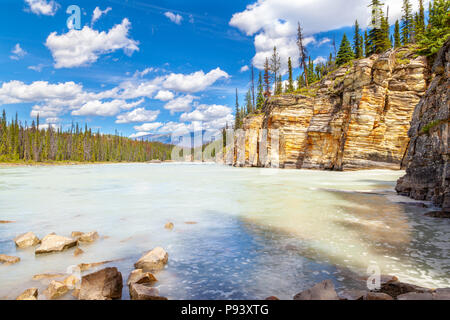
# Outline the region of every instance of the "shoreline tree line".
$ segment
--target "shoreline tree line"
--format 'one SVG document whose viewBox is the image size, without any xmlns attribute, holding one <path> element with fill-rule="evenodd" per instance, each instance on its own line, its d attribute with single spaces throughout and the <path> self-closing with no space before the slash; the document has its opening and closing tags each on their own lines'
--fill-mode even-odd
<svg viewBox="0 0 450 320">
<path fill-rule="evenodd" d="M 442 46 L 450 35 L 450 0 L 433 0 L 429 2 L 428 13 L 428 24 L 425 17 L 424 0 L 419 0 L 419 11 L 413 14 L 410 0 L 403 0 L 401 20 L 394 21 L 392 35 L 389 19 L 389 6 L 383 11 L 384 3 L 380 0 L 371 0 L 371 24 L 365 31 L 361 30 L 359 23 L 355 20 L 352 44 L 344 32 L 338 51 L 334 38 L 331 45 L 334 50 L 329 56 L 326 62 L 314 63 L 309 55 L 304 40 L 304 33 L 299 21 L 297 31 L 297 44 L 299 52 L 299 60 L 300 74 L 294 82 L 292 60 L 289 56 L 287 63 L 287 79 L 283 83 L 281 71 L 282 67 L 281 59 L 276 47 L 274 47 L 272 56 L 265 59 L 264 70 L 259 73 L 256 86 L 254 66 L 251 67 L 251 76 L 250 87 L 246 95 L 245 104 L 240 107 L 238 90 L 236 89 L 235 129 L 242 128 L 244 118 L 249 115 L 261 113 L 266 98 L 285 93 L 300 93 L 307 90 L 310 85 L 323 79 L 326 75 L 340 67 L 355 60 L 382 53 L 392 48 L 409 47 L 417 53 L 428 57 L 432 60 L 434 56 Z"/>
<path fill-rule="evenodd" d="M 120 136 L 116 131 L 116 135 L 102 134 L 98 131 L 94 133 L 85 125 L 84 129 L 77 124 L 72 124 L 70 128 L 65 131 L 61 128 L 55 128 L 50 125 L 44 129 L 40 126 L 39 117 L 29 125 L 25 122 L 19 121 L 17 114 L 9 123 L 4 109 L 0 121 L 0 162 L 60 162 L 64 161 L 73 162 L 144 162 L 154 160 L 170 160 L 173 146 L 157 142 L 149 142 L 142 140 L 135 140 Z"/>
</svg>

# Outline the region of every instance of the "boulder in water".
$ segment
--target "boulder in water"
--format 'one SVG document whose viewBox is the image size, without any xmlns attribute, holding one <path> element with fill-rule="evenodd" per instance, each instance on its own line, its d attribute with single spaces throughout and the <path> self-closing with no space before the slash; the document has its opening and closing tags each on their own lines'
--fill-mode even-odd
<svg viewBox="0 0 450 320">
<path fill-rule="evenodd" d="M 123 282 L 122 275 L 116 268 L 106 268 L 99 271 L 82 277 L 81 286 L 79 294 L 79 300 L 108 300 L 121 299 L 122 295 Z"/>
<path fill-rule="evenodd" d="M 69 292 L 70 290 L 68 286 L 67 286 L 62 282 L 56 281 L 52 281 L 48 287 L 44 292 L 44 295 L 50 300 L 54 300 L 59 298 L 63 296 Z"/>
<path fill-rule="evenodd" d="M 298 294 L 294 298 L 294 300 L 340 300 L 335 290 L 334 283 L 330 280 L 326 280 L 316 285 L 310 289 L 304 291 Z"/>
<path fill-rule="evenodd" d="M 141 268 L 136 270 L 132 271 L 127 281 L 127 285 L 129 286 L 136 283 L 139 284 L 151 284 L 158 281 L 153 274 L 144 272 Z"/>
<path fill-rule="evenodd" d="M 136 284 L 130 284 L 130 298 L 133 300 L 168 300 L 167 298 L 159 296 L 159 292 L 158 289 L 154 288 L 141 284 L 134 283 Z"/>
<path fill-rule="evenodd" d="M 20 235 L 14 239 L 14 241 L 17 247 L 23 249 L 31 247 L 33 247 L 39 244 L 40 242 L 39 238 L 32 232 L 30 232 Z"/>
<path fill-rule="evenodd" d="M 31 288 L 26 290 L 25 290 L 21 295 L 16 298 L 16 300 L 37 300 L 38 298 L 38 289 L 36 288 Z"/>
<path fill-rule="evenodd" d="M 35 253 L 36 255 L 49 253 L 60 252 L 70 248 L 75 247 L 78 243 L 78 241 L 71 238 L 60 236 L 54 234 L 50 234 L 43 238 L 40 246 L 36 249 Z"/>
<path fill-rule="evenodd" d="M 158 247 L 143 255 L 135 264 L 135 269 L 142 269 L 145 271 L 155 271 L 162 270 L 168 262 L 168 253 L 162 248 Z"/>
<path fill-rule="evenodd" d="M 2 254 L 0 254 L 0 263 L 7 265 L 11 265 L 20 262 L 20 258 L 18 257 L 10 256 Z"/>
<path fill-rule="evenodd" d="M 95 231 L 91 232 L 82 234 L 79 238 L 79 241 L 83 243 L 92 243 L 96 241 L 99 237 L 99 234 Z"/>
</svg>

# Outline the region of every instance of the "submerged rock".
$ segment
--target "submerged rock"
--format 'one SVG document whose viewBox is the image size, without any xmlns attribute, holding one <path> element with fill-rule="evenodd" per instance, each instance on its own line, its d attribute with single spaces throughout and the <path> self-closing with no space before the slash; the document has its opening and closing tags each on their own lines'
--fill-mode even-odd
<svg viewBox="0 0 450 320">
<path fill-rule="evenodd" d="M 310 289 L 304 291 L 298 294 L 294 298 L 294 300 L 340 300 L 335 290 L 334 283 L 330 280 L 326 280 L 316 285 Z"/>
<path fill-rule="evenodd" d="M 32 280 L 37 281 L 45 280 L 48 279 L 61 278 L 65 275 L 63 274 L 57 273 L 59 274 L 38 274 L 33 276 L 32 279 Z"/>
<path fill-rule="evenodd" d="M 75 252 L 74 250 L 74 256 L 78 256 L 84 253 L 85 252 L 81 249 L 79 248 L 76 248 Z"/>
<path fill-rule="evenodd" d="M 8 224 L 15 223 L 15 221 L 0 220 L 0 224 Z"/>
<path fill-rule="evenodd" d="M 80 281 L 79 278 L 74 275 L 72 275 L 68 277 L 62 282 L 69 288 L 72 289 L 74 289 L 77 284 Z"/>
<path fill-rule="evenodd" d="M 17 297 L 16 300 L 37 300 L 38 298 L 38 289 L 36 288 L 31 288 L 26 290 L 22 293 L 22 294 Z"/>
<path fill-rule="evenodd" d="M 172 230 L 174 228 L 174 224 L 170 222 L 165 225 L 165 229 Z"/>
<path fill-rule="evenodd" d="M 36 255 L 49 253 L 60 252 L 70 248 L 75 247 L 78 243 L 78 241 L 74 239 L 56 235 L 54 234 L 50 234 L 43 238 L 40 246 L 36 249 L 35 253 Z"/>
<path fill-rule="evenodd" d="M 383 293 L 369 292 L 364 296 L 363 300 L 394 300 L 394 298 L 387 294 Z"/>
<path fill-rule="evenodd" d="M 281 300 L 275 296 L 271 296 L 265 299 L 267 301 L 276 301 Z"/>
<path fill-rule="evenodd" d="M 0 254 L 0 263 L 7 265 L 10 265 L 18 263 L 21 259 L 18 257 L 10 256 L 2 254 Z"/>
<path fill-rule="evenodd" d="M 435 218 L 450 219 L 450 211 L 432 211 L 434 212 L 429 212 L 425 214 L 425 216 Z"/>
<path fill-rule="evenodd" d="M 88 271 L 90 269 L 100 266 L 110 263 L 114 262 L 112 261 L 102 261 L 104 262 L 92 263 L 83 263 L 78 265 L 79 268 L 81 272 Z"/>
<path fill-rule="evenodd" d="M 48 298 L 46 299 L 54 300 L 59 298 L 63 296 L 69 292 L 70 290 L 68 286 L 67 286 L 62 282 L 56 281 L 52 281 L 48 287 L 44 292 L 44 295 Z"/>
<path fill-rule="evenodd" d="M 130 298 L 133 300 L 168 300 L 167 298 L 159 296 L 159 290 L 142 284 L 138 284 L 136 283 L 130 285 Z"/>
<path fill-rule="evenodd" d="M 74 231 L 71 233 L 71 237 L 75 239 L 79 239 L 84 233 L 79 231 Z"/>
<path fill-rule="evenodd" d="M 79 296 L 79 300 L 106 300 L 121 299 L 122 295 L 123 282 L 122 275 L 116 268 L 107 268 L 96 272 L 82 277 L 81 286 Z"/>
<path fill-rule="evenodd" d="M 85 243 L 90 243 L 94 242 L 99 238 L 99 234 L 95 231 L 91 232 L 82 234 L 79 238 L 79 241 Z"/>
<path fill-rule="evenodd" d="M 14 239 L 14 241 L 17 247 L 23 249 L 31 247 L 33 247 L 39 244 L 40 242 L 39 238 L 32 232 L 30 232 L 20 235 Z"/>
<path fill-rule="evenodd" d="M 162 247 L 158 247 L 148 252 L 139 259 L 135 264 L 135 269 L 142 269 L 145 271 L 156 271 L 160 270 L 164 268 L 168 261 L 168 254 Z"/>
<path fill-rule="evenodd" d="M 136 283 L 139 284 L 151 284 L 158 281 L 153 274 L 144 272 L 141 268 L 136 270 L 132 271 L 127 281 L 127 285 L 129 286 Z"/>
</svg>

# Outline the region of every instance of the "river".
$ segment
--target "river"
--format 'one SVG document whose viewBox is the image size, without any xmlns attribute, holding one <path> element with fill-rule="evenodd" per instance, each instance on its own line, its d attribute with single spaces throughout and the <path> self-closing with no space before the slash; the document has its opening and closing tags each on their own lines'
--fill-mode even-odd
<svg viewBox="0 0 450 320">
<path fill-rule="evenodd" d="M 332 279 L 338 290 L 363 287 L 368 267 L 378 266 L 384 274 L 394 274 L 403 281 L 432 288 L 450 286 L 450 221 L 424 217 L 427 210 L 408 198 L 397 196 L 394 191 L 396 181 L 405 172 L 383 170 L 344 172 L 235 168 L 217 165 L 168 163 L 164 164 L 125 164 L 37 167 L 0 167 L 0 220 L 14 220 L 12 224 L 0 224 L 0 253 L 21 257 L 21 262 L 10 266 L 0 265 L 0 299 L 13 299 L 26 288 L 37 287 L 43 291 L 47 283 L 32 280 L 32 275 L 46 273 L 64 273 L 71 265 L 116 260 L 107 266 L 115 266 L 121 271 L 125 280 L 142 254 L 158 245 L 169 253 L 169 263 L 165 270 L 156 274 L 161 295 L 173 299 L 261 299 L 275 295 L 282 299 L 292 299 L 293 295 L 325 279 Z M 75 258 L 72 249 L 62 253 L 35 257 L 33 249 L 16 250 L 13 239 L 18 235 L 32 230 L 40 238 L 52 232 L 69 237 L 72 231 L 88 232 L 97 230 L 102 238 L 93 244 L 80 246 L 86 253 Z M 163 228 L 167 222 L 174 222 L 173 232 Z M 124 287 L 124 299 L 128 298 L 128 289 Z M 64 299 L 74 298 L 68 294 Z"/>
</svg>

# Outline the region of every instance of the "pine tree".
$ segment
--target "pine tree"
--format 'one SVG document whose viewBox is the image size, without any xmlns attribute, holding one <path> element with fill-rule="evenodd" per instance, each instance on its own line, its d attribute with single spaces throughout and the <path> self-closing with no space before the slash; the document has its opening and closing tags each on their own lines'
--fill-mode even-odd
<svg viewBox="0 0 450 320">
<path fill-rule="evenodd" d="M 341 42 L 340 48 L 337 55 L 337 59 L 336 62 L 338 66 L 340 66 L 344 64 L 349 62 L 354 59 L 354 54 L 349 41 L 348 40 L 346 35 L 345 33 Z"/>
<path fill-rule="evenodd" d="M 390 31 L 389 18 L 388 14 L 390 13 L 387 13 L 386 17 L 382 19 L 382 32 L 383 38 L 381 47 L 381 51 L 383 52 L 390 49 L 392 47 L 392 43 L 390 39 Z"/>
<path fill-rule="evenodd" d="M 261 72 L 259 73 L 258 88 L 258 92 L 257 96 L 256 107 L 257 111 L 261 111 L 264 104 L 264 92 L 262 76 Z"/>
<path fill-rule="evenodd" d="M 271 87 L 270 89 L 271 84 L 270 67 L 268 58 L 266 58 L 264 66 L 264 80 L 265 92 L 264 94 L 266 97 L 270 97 L 271 95 Z"/>
<path fill-rule="evenodd" d="M 282 94 L 283 90 L 282 77 L 280 76 L 282 75 L 278 76 L 278 78 L 276 82 L 276 90 L 275 88 L 276 95 L 278 95 Z"/>
<path fill-rule="evenodd" d="M 409 0 L 403 0 L 403 5 L 402 10 L 403 8 L 402 24 L 401 28 L 402 44 L 405 45 L 409 44 L 411 41 L 411 37 L 413 26 L 412 8 Z"/>
<path fill-rule="evenodd" d="M 238 89 L 236 89 L 236 103 L 235 108 L 236 106 L 235 123 L 235 130 L 240 129 L 241 127 L 241 110 L 239 104 Z"/>
<path fill-rule="evenodd" d="M 368 58 L 373 50 L 371 47 L 371 43 L 370 42 L 367 31 L 365 31 L 364 36 L 364 56 Z"/>
<path fill-rule="evenodd" d="M 277 92 L 278 92 L 278 80 L 277 82 L 278 77 L 281 67 L 281 60 L 276 47 L 274 47 L 272 56 L 270 60 L 270 69 L 273 74 L 274 81 L 275 85 L 274 91 Z"/>
<path fill-rule="evenodd" d="M 252 96 L 251 89 L 249 89 L 246 95 L 246 115 L 248 115 L 253 113 L 253 109 Z"/>
<path fill-rule="evenodd" d="M 306 61 L 308 54 L 307 50 L 306 45 L 304 45 L 303 33 L 300 22 L 298 22 L 297 37 L 297 45 L 299 49 L 299 56 L 300 66 L 303 68 L 305 81 L 306 86 L 308 87 L 308 77 L 307 70 Z"/>
<path fill-rule="evenodd" d="M 288 63 L 288 73 L 289 77 L 288 78 L 288 82 L 286 90 L 287 93 L 292 93 L 294 90 L 293 72 L 293 71 L 291 58 L 289 56 Z"/>
<path fill-rule="evenodd" d="M 355 58 L 358 59 L 362 58 L 363 56 L 363 44 L 361 41 L 360 29 L 358 21 L 356 19 L 354 30 L 354 40 L 353 45 Z"/>
<path fill-rule="evenodd" d="M 382 4 L 379 0 L 372 0 L 371 6 L 372 10 L 371 29 L 368 35 L 368 42 L 370 50 L 366 52 L 366 56 L 369 56 L 373 54 L 383 52 L 386 48 L 386 23 L 385 19 L 383 15 Z"/>
<path fill-rule="evenodd" d="M 432 5 L 430 1 L 429 19 L 429 23 L 423 36 L 419 43 L 420 48 L 418 52 L 427 56 L 434 56 L 438 52 L 450 35 L 450 1 L 446 0 L 434 0 Z"/>
<path fill-rule="evenodd" d="M 401 47 L 400 27 L 400 25 L 398 19 L 395 24 L 394 31 L 394 47 L 397 48 Z"/>
</svg>

